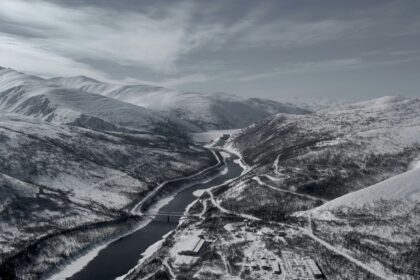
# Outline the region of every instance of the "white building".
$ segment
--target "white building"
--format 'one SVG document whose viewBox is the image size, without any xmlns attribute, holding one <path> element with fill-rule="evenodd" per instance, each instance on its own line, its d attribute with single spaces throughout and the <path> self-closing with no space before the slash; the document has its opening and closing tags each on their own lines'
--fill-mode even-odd
<svg viewBox="0 0 420 280">
<path fill-rule="evenodd" d="M 183 250 L 178 253 L 182 255 L 198 256 L 200 256 L 199 255 L 203 249 L 206 243 L 206 241 L 205 240 L 198 237 L 194 237 L 196 238 L 192 238 L 191 242 L 188 242 L 186 248 Z"/>
</svg>

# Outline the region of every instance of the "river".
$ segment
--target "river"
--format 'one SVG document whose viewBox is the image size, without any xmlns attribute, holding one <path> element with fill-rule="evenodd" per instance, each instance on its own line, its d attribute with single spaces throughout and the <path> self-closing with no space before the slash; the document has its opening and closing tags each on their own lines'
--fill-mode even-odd
<svg viewBox="0 0 420 280">
<path fill-rule="evenodd" d="M 111 243 L 99 252 L 83 269 L 67 279 L 76 280 L 112 280 L 127 273 L 131 268 L 135 267 L 141 257 L 141 254 L 150 246 L 162 239 L 163 236 L 177 227 L 179 219 L 179 217 L 170 217 L 169 224 L 166 217 L 156 216 L 150 223 L 136 231 Z M 175 195 L 171 201 L 159 210 L 161 212 L 184 212 L 187 206 L 197 198 L 192 193 L 197 190 L 207 189 L 221 184 L 229 180 L 237 177 L 242 173 L 243 169 L 238 163 L 239 158 L 235 155 L 222 152 L 226 170 L 210 180 L 206 178 L 195 178 L 193 184 L 188 188 L 181 191 Z M 179 180 L 180 188 L 186 183 Z"/>
</svg>

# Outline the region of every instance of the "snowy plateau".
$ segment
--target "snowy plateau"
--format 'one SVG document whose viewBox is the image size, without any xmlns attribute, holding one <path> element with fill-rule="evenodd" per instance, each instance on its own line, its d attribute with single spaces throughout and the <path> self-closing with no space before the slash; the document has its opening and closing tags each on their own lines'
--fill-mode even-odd
<svg viewBox="0 0 420 280">
<path fill-rule="evenodd" d="M 46 79 L 26 74 L 7 68 L 0 68 L 0 279 L 198 279 L 325 279 L 336 280 L 373 279 L 418 280 L 420 274 L 420 99 L 389 96 L 367 101 L 345 104 L 324 101 L 308 105 L 290 100 L 279 102 L 256 98 L 246 98 L 223 93 L 207 94 L 195 92 L 184 92 L 150 85 L 120 85 L 102 82 L 86 77 L 62 77 Z M 95 268 L 111 272 L 118 264 L 121 270 L 100 278 L 86 276 Z M 113 264 L 98 268 L 104 258 Z"/>
</svg>

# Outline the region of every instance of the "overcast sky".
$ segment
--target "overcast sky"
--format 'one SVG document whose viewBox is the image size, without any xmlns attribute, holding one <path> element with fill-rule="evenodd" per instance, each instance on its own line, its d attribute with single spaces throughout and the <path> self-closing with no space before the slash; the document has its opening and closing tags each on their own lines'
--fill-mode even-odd
<svg viewBox="0 0 420 280">
<path fill-rule="evenodd" d="M 187 91 L 216 92 L 222 91 L 242 95 L 279 99 L 291 96 L 342 99 L 364 99 L 386 95 L 420 96 L 420 1 L 354 0 L 307 0 L 259 1 L 251 0 L 189 1 L 159 0 L 151 1 L 129 0 L 0 0 L 0 65 L 48 77 L 84 75 L 107 81 L 156 84 Z"/>
</svg>

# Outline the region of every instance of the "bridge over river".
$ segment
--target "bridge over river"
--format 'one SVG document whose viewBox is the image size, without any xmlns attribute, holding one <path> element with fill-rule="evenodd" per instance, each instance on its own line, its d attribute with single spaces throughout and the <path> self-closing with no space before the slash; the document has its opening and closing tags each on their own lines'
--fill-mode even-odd
<svg viewBox="0 0 420 280">
<path fill-rule="evenodd" d="M 143 252 L 150 246 L 161 239 L 166 234 L 177 227 L 179 219 L 187 218 L 194 215 L 184 215 L 184 211 L 189 204 L 198 198 L 193 195 L 193 191 L 207 189 L 222 184 L 231 179 L 238 177 L 244 169 L 236 162 L 238 157 L 232 154 L 224 153 L 224 164 L 221 168 L 226 168 L 227 172 L 221 173 L 210 181 L 204 175 L 203 178 L 196 178 L 195 182 L 188 188 L 181 191 L 167 204 L 158 211 L 154 212 L 153 211 L 137 212 L 136 214 L 150 217 L 151 221 L 146 225 L 131 233 L 109 244 L 95 255 L 85 266 L 81 266 L 81 270 L 70 275 L 63 273 L 59 273 L 49 279 L 52 280 L 60 279 L 82 280 L 90 280 L 94 279 L 109 280 L 114 280 L 115 278 L 125 274 L 132 268 L 136 266 Z M 180 179 L 179 183 L 181 188 L 183 182 Z"/>
<path fill-rule="evenodd" d="M 172 221 L 169 219 L 172 217 L 177 217 L 173 221 L 176 222 L 180 219 L 184 219 L 192 217 L 199 217 L 199 215 L 197 215 L 185 214 L 184 212 L 168 211 L 162 211 L 160 212 L 152 212 L 142 213 L 141 216 L 144 216 L 153 219 L 157 217 L 166 217 L 167 222 L 168 222 Z"/>
</svg>

